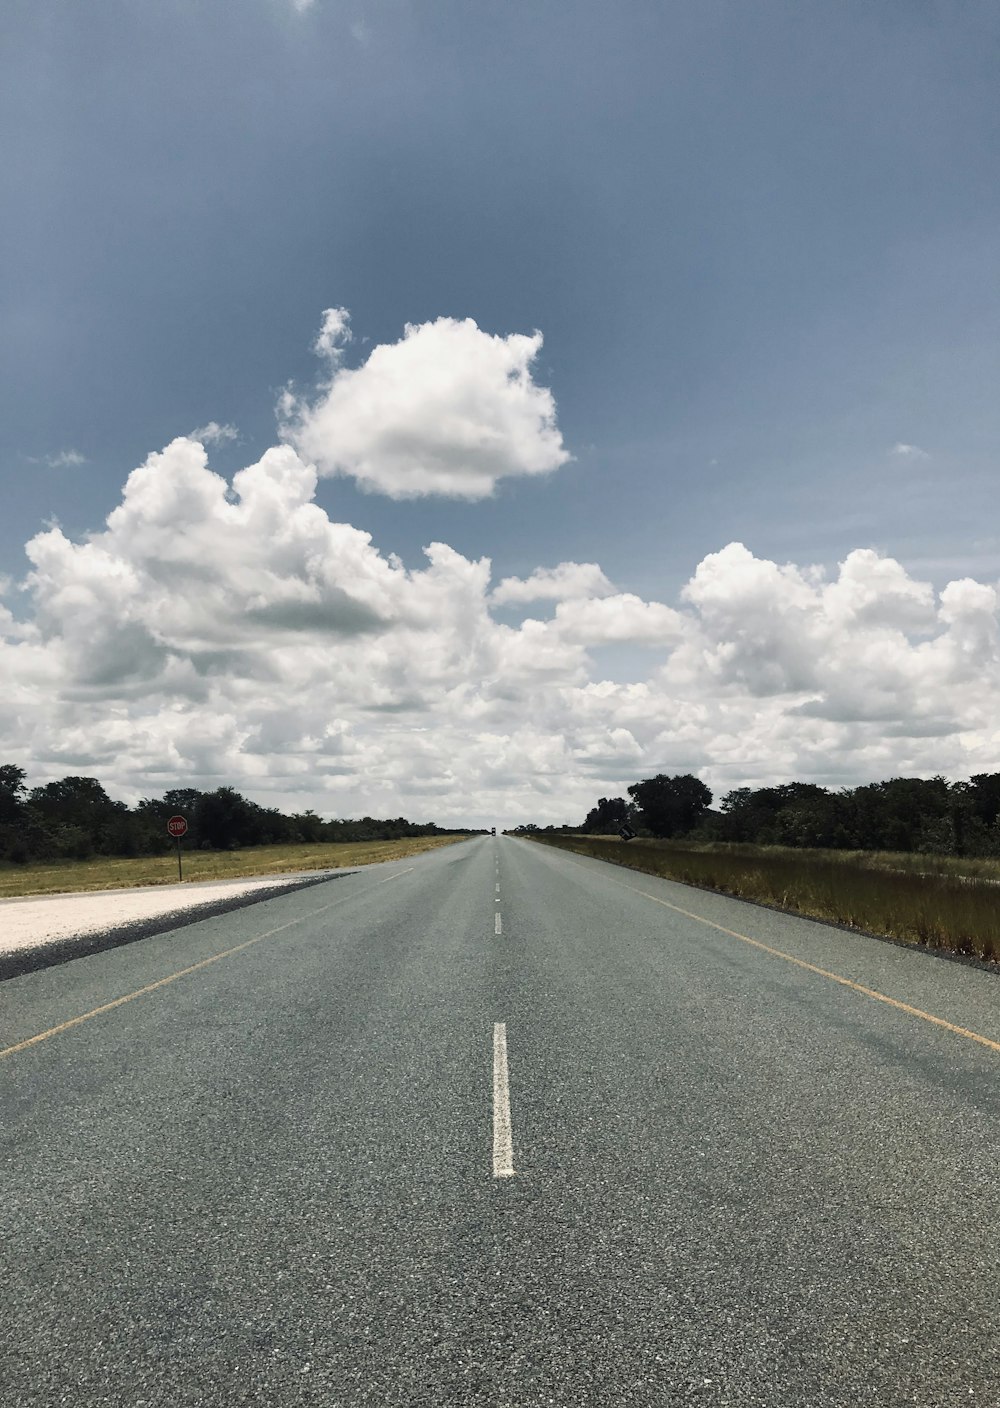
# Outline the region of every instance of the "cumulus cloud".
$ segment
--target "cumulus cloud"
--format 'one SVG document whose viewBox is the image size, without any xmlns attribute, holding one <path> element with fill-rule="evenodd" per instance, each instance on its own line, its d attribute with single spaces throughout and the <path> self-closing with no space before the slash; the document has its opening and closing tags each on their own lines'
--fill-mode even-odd
<svg viewBox="0 0 1000 1408">
<path fill-rule="evenodd" d="M 851 552 L 842 564 L 837 580 L 824 587 L 822 593 L 823 610 L 830 620 L 844 624 L 864 624 L 894 628 L 902 631 L 919 632 L 933 629 L 935 622 L 934 593 L 928 583 L 912 580 L 901 564 L 870 549 L 859 549 Z"/>
<path fill-rule="evenodd" d="M 632 643 L 667 647 L 678 642 L 682 636 L 684 620 L 676 611 L 661 603 L 647 602 L 632 594 L 618 594 L 600 599 L 564 600 L 556 607 L 554 623 L 563 640 L 577 641 L 586 647 L 614 643 Z"/>
<path fill-rule="evenodd" d="M 554 568 L 538 568 L 527 578 L 508 577 L 503 579 L 492 593 L 490 599 L 493 605 L 511 605 L 547 600 L 555 601 L 606 596 L 614 593 L 614 588 L 597 563 L 562 562 Z"/>
<path fill-rule="evenodd" d="M 398 499 L 437 495 L 474 500 L 490 496 L 501 478 L 547 474 L 570 460 L 556 423 L 556 406 L 551 392 L 533 381 L 532 365 L 542 345 L 541 333 L 498 335 L 483 332 L 473 320 L 444 318 L 418 325 L 407 324 L 401 341 L 375 346 L 361 365 L 352 369 L 343 364 L 344 347 L 350 335 L 347 311 L 328 309 L 314 349 L 328 364 L 329 376 L 314 400 L 286 391 L 279 405 L 283 438 L 324 475 L 342 474 L 355 478 L 362 488 Z"/>
<path fill-rule="evenodd" d="M 502 824 L 580 819 L 596 800 L 656 771 L 697 771 L 715 791 L 794 778 L 837 785 L 902 774 L 943 772 L 954 777 L 1000 769 L 1000 585 L 963 576 L 937 593 L 896 560 L 867 546 L 848 553 L 833 574 L 808 564 L 773 562 L 734 541 L 694 563 L 676 602 L 646 600 L 615 587 L 597 563 L 565 562 L 494 582 L 492 563 L 432 540 L 417 565 L 407 565 L 352 525 L 335 521 L 315 502 L 318 474 L 346 473 L 397 498 L 430 492 L 482 498 L 506 475 L 545 473 L 566 460 L 551 396 L 530 375 L 541 337 L 487 335 L 469 321 L 423 323 L 349 370 L 350 316 L 336 307 L 326 311 L 314 346 L 327 377 L 315 399 L 284 398 L 285 440 L 227 479 L 212 468 L 209 454 L 236 431 L 215 421 L 175 440 L 134 469 L 102 530 L 75 540 L 53 525 L 26 544 L 30 568 L 22 583 L 0 582 L 0 758 L 26 765 L 33 783 L 72 772 L 92 773 L 129 801 L 172 786 L 233 784 L 260 800 L 341 815 L 373 813 Z M 631 680 L 602 678 L 608 645 L 633 663 Z M 516 626 L 501 618 L 511 606 L 532 609 Z"/>
<path fill-rule="evenodd" d="M 597 564 L 563 563 L 493 585 L 489 558 L 471 559 L 442 542 L 428 543 L 423 564 L 409 568 L 355 527 L 333 521 L 315 502 L 316 468 L 285 443 L 227 479 L 211 469 L 205 444 L 182 436 L 134 470 L 103 530 L 76 542 L 54 527 L 31 539 L 22 620 L 0 608 L 0 755 L 29 766 L 32 782 L 74 771 L 93 773 L 130 800 L 182 782 L 204 787 L 228 782 L 263 800 L 343 815 L 368 812 L 505 823 L 571 819 L 641 776 L 662 770 L 699 772 L 714 789 L 804 777 L 833 785 L 895 774 L 944 771 L 955 777 L 1000 766 L 995 700 L 1000 686 L 1000 592 L 995 585 L 962 578 L 938 593 L 871 548 L 850 553 L 831 576 L 812 566 L 767 561 L 735 542 L 699 562 L 674 606 L 615 590 Z M 643 679 L 603 680 L 593 652 L 613 641 L 656 649 Z M 495 618 L 493 608 L 529 600 L 550 605 L 514 628 Z"/>
<path fill-rule="evenodd" d="M 102 657 L 101 642 L 107 632 L 119 642 L 127 628 L 133 629 L 119 662 L 122 673 L 134 673 L 137 657 L 166 668 L 168 661 L 208 665 L 219 650 L 227 661 L 235 650 L 264 651 L 278 639 L 303 631 L 326 636 L 345 636 L 376 629 L 399 609 L 395 581 L 402 575 L 371 548 L 369 535 L 331 522 L 312 502 L 317 476 L 289 447 L 276 447 L 228 481 L 209 470 L 203 444 L 181 437 L 129 475 L 121 503 L 109 516 L 105 532 L 78 544 L 70 542 L 58 527 L 36 536 L 26 548 L 34 569 L 28 578 L 40 624 L 63 639 L 66 650 L 90 662 Z"/>
<path fill-rule="evenodd" d="M 927 460 L 930 456 L 928 452 L 915 445 L 902 442 L 898 442 L 890 449 L 890 454 L 897 457 L 910 459 Z"/>
</svg>

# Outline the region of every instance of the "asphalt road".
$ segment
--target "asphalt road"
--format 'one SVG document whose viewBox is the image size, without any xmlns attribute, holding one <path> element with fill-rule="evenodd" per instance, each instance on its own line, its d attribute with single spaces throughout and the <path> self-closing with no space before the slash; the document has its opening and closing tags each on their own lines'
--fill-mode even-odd
<svg viewBox="0 0 1000 1408">
<path fill-rule="evenodd" d="M 484 838 L 358 874 L 0 984 L 0 1403 L 20 1405 L 481 1405 L 947 1405 L 1000 1403 L 1000 1342 L 995 1332 L 1000 1244 L 1000 981 L 987 973 L 510 838 Z"/>
</svg>

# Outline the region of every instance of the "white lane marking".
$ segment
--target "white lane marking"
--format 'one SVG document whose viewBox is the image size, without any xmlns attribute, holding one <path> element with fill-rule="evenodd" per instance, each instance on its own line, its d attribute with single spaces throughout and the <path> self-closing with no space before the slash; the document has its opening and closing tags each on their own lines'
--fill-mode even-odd
<svg viewBox="0 0 1000 1408">
<path fill-rule="evenodd" d="M 500 886 L 498 882 L 495 887 L 496 893 L 499 894 L 500 890 Z"/>
<path fill-rule="evenodd" d="M 501 914 L 498 910 L 495 914 L 495 934 L 500 935 L 502 931 L 501 920 Z"/>
<path fill-rule="evenodd" d="M 494 1027 L 493 1048 L 493 1177 L 505 1178 L 514 1176 L 511 1119 L 509 1095 L 509 1078 L 505 1023 L 496 1023 Z"/>
</svg>

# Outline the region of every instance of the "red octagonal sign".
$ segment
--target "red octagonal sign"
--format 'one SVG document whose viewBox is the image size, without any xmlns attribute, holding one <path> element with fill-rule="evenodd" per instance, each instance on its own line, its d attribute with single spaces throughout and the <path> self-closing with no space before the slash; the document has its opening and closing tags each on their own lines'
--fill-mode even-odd
<svg viewBox="0 0 1000 1408">
<path fill-rule="evenodd" d="M 177 838 L 183 837 L 188 829 L 188 824 L 185 818 L 179 815 L 175 815 L 168 820 L 167 825 L 168 832 L 172 837 Z"/>
</svg>

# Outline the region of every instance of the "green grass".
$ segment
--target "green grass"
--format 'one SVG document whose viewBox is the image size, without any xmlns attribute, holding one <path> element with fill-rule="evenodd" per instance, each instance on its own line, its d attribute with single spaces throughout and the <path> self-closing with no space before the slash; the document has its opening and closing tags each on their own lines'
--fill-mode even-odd
<svg viewBox="0 0 1000 1408">
<path fill-rule="evenodd" d="M 771 905 L 810 917 L 825 919 L 914 944 L 944 949 L 1000 962 L 1000 864 L 996 861 L 920 855 L 809 850 L 745 845 L 694 845 L 646 840 L 625 843 L 616 838 L 575 835 L 537 838 L 548 844 L 638 870 Z"/>
<path fill-rule="evenodd" d="M 430 836 L 371 842 L 261 846 L 232 852 L 195 851 L 183 853 L 184 880 L 193 882 L 358 866 L 404 858 L 467 839 L 462 836 Z M 81 861 L 37 862 L 19 866 L 0 864 L 0 898 L 159 885 L 177 882 L 176 851 L 160 856 L 130 859 L 98 858 Z"/>
</svg>

